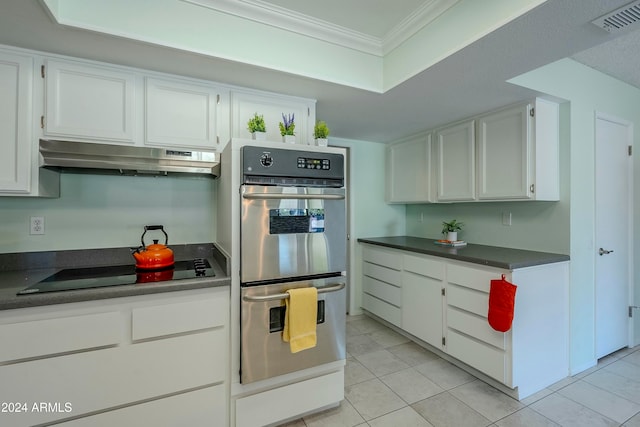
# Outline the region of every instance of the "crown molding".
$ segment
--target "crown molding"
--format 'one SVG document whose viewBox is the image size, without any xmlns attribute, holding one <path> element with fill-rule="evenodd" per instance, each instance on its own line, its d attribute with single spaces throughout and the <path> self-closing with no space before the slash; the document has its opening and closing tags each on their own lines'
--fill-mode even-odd
<svg viewBox="0 0 640 427">
<path fill-rule="evenodd" d="M 384 56 L 396 48 L 413 35 L 433 21 L 443 13 L 461 0 L 429 0 L 424 3 L 417 9 L 413 13 L 409 15 L 383 37 L 381 44 Z"/>
<path fill-rule="evenodd" d="M 382 57 L 397 47 L 414 34 L 434 20 L 441 14 L 461 0 L 429 0 L 407 17 L 397 26 L 381 39 L 376 37 L 306 15 L 259 0 L 179 0 L 181 1 L 252 21 L 327 42 L 347 48 Z"/>
</svg>

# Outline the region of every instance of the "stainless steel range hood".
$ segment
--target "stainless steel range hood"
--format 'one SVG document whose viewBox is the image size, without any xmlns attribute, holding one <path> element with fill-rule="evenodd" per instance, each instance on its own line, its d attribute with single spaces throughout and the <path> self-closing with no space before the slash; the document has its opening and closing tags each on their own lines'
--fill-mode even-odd
<svg viewBox="0 0 640 427">
<path fill-rule="evenodd" d="M 165 149 L 90 143 L 50 140 L 40 140 L 40 166 L 45 168 L 73 172 L 104 174 L 143 175 L 166 175 L 176 173 L 197 174 L 216 178 L 219 174 L 220 163 L 218 154 L 210 152 L 192 151 L 181 149 Z"/>
</svg>

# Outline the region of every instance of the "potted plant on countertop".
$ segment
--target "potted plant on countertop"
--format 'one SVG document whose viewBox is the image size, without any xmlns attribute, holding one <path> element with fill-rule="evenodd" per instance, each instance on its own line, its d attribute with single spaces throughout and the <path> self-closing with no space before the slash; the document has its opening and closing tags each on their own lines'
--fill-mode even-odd
<svg viewBox="0 0 640 427">
<path fill-rule="evenodd" d="M 283 142 L 291 143 L 295 143 L 295 125 L 294 121 L 296 115 L 292 114 L 285 116 L 284 113 L 282 115 L 283 121 L 279 123 L 280 132 L 283 138 Z"/>
<path fill-rule="evenodd" d="M 454 242 L 458 241 L 457 234 L 458 231 L 461 231 L 464 224 L 463 222 L 460 222 L 455 219 L 448 222 L 443 221 L 443 225 L 442 234 L 445 235 L 445 240 L 450 242 Z"/>
<path fill-rule="evenodd" d="M 315 142 L 317 146 L 328 146 L 328 136 L 330 131 L 325 121 L 317 121 L 314 127 L 314 134 Z"/>
<path fill-rule="evenodd" d="M 263 115 L 257 115 L 257 111 L 252 118 L 250 118 L 247 124 L 247 128 L 251 133 L 254 140 L 266 140 L 266 127 Z"/>
</svg>

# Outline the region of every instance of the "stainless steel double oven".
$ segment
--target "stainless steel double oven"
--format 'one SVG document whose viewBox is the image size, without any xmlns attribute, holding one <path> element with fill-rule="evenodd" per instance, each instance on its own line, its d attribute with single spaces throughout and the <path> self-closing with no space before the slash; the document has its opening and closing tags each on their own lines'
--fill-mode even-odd
<svg viewBox="0 0 640 427">
<path fill-rule="evenodd" d="M 242 150 L 241 221 L 241 383 L 249 383 L 320 365 L 345 358 L 346 274 L 346 201 L 344 183 L 344 156 L 338 153 L 323 153 L 293 149 L 268 149 L 256 146 L 244 146 Z M 318 287 L 317 346 L 294 354 L 282 339 L 285 311 L 286 290 L 311 286 Z"/>
</svg>

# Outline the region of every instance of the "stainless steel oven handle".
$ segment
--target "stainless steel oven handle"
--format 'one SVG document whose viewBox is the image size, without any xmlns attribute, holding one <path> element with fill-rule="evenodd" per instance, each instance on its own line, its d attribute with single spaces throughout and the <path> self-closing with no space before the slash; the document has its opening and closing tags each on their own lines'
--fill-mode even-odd
<svg viewBox="0 0 640 427">
<path fill-rule="evenodd" d="M 289 297 L 288 293 L 280 293 L 276 294 L 261 296 L 247 296 L 243 297 L 243 300 L 249 302 L 264 302 L 284 299 L 288 299 Z M 345 283 L 336 283 L 326 287 L 318 288 L 318 294 L 322 294 L 326 293 L 339 291 L 345 288 Z"/>
<path fill-rule="evenodd" d="M 286 194 L 280 193 L 276 194 L 262 193 L 246 193 L 241 196 L 246 199 L 269 200 L 277 199 L 278 200 L 288 199 L 299 200 L 321 199 L 322 200 L 341 200 L 345 198 L 345 195 L 329 194 Z"/>
</svg>

